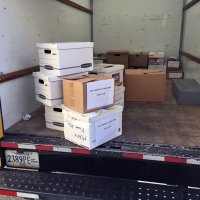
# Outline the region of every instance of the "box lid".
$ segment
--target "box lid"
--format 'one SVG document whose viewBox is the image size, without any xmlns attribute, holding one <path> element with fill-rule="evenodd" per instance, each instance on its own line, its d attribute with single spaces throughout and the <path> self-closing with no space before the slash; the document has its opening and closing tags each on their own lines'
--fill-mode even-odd
<svg viewBox="0 0 200 200">
<path fill-rule="evenodd" d="M 53 82 L 56 81 L 60 81 L 64 79 L 76 79 L 83 76 L 88 74 L 88 72 L 84 72 L 70 75 L 63 76 L 57 77 L 59 76 L 45 74 L 41 72 L 33 72 L 33 76 L 34 78 L 38 78 L 44 80 Z"/>
<path fill-rule="evenodd" d="M 143 74 L 166 74 L 166 73 L 159 69 L 127 69 L 129 70 L 125 70 L 125 74 L 127 75 L 136 74 L 134 75 L 138 74 L 136 75 Z"/>
<path fill-rule="evenodd" d="M 127 50 L 111 50 L 113 51 L 108 51 L 107 54 L 129 54 L 129 51 Z"/>
<path fill-rule="evenodd" d="M 92 42 L 63 42 L 61 43 L 38 43 L 35 45 L 39 48 L 44 49 L 58 49 L 62 50 L 66 49 L 87 48 L 92 48 L 94 47 L 94 43 Z"/>
<path fill-rule="evenodd" d="M 63 111 L 64 119 L 67 119 L 68 116 L 73 117 L 81 121 L 88 122 L 86 123 L 91 123 L 95 121 L 97 121 L 108 116 L 118 113 L 123 111 L 123 107 L 121 106 L 116 105 L 108 108 L 105 108 L 100 110 L 89 113 L 83 114 L 70 109 L 65 107 Z"/>
<path fill-rule="evenodd" d="M 96 64 L 94 67 L 93 71 L 99 73 L 108 73 L 120 70 L 123 70 L 124 69 L 124 65 L 112 64 Z"/>
<path fill-rule="evenodd" d="M 73 78 L 69 79 L 71 78 L 65 78 L 63 79 L 69 81 L 73 82 L 76 82 L 82 84 L 83 84 L 94 81 L 98 81 L 111 79 L 113 79 L 109 77 L 104 75 L 98 75 L 91 74 L 87 75 L 84 75 L 79 77 Z"/>
</svg>

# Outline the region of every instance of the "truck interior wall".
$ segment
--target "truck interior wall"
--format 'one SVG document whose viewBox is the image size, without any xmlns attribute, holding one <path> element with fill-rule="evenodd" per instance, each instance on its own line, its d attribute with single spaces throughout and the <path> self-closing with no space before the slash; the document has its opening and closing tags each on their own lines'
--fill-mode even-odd
<svg viewBox="0 0 200 200">
<path fill-rule="evenodd" d="M 0 42 L 1 46 L 0 51 L 0 59 L 1 63 L 0 72 L 4 74 L 29 67 L 38 65 L 38 58 L 36 46 L 36 42 L 50 42 L 73 41 L 90 41 L 90 15 L 70 7 L 54 0 L 20 0 L 16 1 L 8 0 L 9 1 L 0 0 Z M 21 119 L 23 113 L 29 113 L 35 110 L 39 105 L 35 100 L 33 79 L 31 75 L 24 77 L 0 84 L 0 93 L 2 104 L 4 123 L 5 129 L 11 126 Z M 90 7 L 90 0 L 73 0 L 77 3 L 88 8 Z"/>
<path fill-rule="evenodd" d="M 104 53 L 110 50 L 127 50 L 134 52 L 157 51 L 164 51 L 167 56 L 178 56 L 179 50 L 180 31 L 182 14 L 183 0 L 144 0 L 100 0 L 102 1 L 94 0 L 94 31 L 95 53 Z"/>
<path fill-rule="evenodd" d="M 183 51 L 184 51 L 193 55 L 199 57 L 200 53 L 200 42 L 199 38 L 200 22 L 199 24 L 200 16 L 200 2 L 199 2 L 185 12 L 185 18 L 184 34 L 183 39 Z M 187 78 L 193 78 L 197 80 L 200 84 L 200 64 L 197 63 L 192 61 L 187 58 L 183 58 L 183 65 L 186 79 Z"/>
</svg>

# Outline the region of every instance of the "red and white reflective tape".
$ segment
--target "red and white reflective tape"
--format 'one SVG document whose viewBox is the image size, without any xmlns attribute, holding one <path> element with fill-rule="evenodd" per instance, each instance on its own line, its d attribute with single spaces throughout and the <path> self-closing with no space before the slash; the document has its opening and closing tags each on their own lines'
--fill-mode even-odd
<svg viewBox="0 0 200 200">
<path fill-rule="evenodd" d="M 20 149 L 37 150 L 41 151 L 58 152 L 74 153 L 79 154 L 84 154 L 86 155 L 91 154 L 91 151 L 86 149 L 73 148 L 61 147 L 57 146 L 43 145 L 35 145 L 25 144 L 21 144 L 5 142 L 2 142 L 1 141 L 0 146 L 5 148 Z"/>
<path fill-rule="evenodd" d="M 189 159 L 176 157 L 168 156 L 162 156 L 148 155 L 144 154 L 128 153 L 124 153 L 123 152 L 122 157 L 126 158 L 139 159 L 145 160 L 160 161 L 174 163 L 190 164 L 194 164 L 199 165 L 200 163 L 200 161 L 193 159 Z"/>
<path fill-rule="evenodd" d="M 37 150 L 42 151 L 57 152 L 61 152 L 78 154 L 87 155 L 92 154 L 92 152 L 90 150 L 78 148 L 72 148 L 56 146 L 44 145 L 37 145 L 25 144 L 21 144 L 5 142 L 1 142 L 0 145 L 2 147 L 7 148 L 18 149 Z M 123 153 L 119 152 L 123 158 L 135 159 L 144 160 L 160 161 L 165 162 L 174 163 L 187 164 L 200 165 L 200 159 L 194 159 L 169 156 L 163 156 L 151 155 L 136 153 Z"/>
<path fill-rule="evenodd" d="M 0 190 L 0 195 L 3 195 L 15 197 L 28 198 L 35 199 L 39 199 L 39 195 L 35 194 L 25 193 L 13 191 L 7 190 Z"/>
</svg>

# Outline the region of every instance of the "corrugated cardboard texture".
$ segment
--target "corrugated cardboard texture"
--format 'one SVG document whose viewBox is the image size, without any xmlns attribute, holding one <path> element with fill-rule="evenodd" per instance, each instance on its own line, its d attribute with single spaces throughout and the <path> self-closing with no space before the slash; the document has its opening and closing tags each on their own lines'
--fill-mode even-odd
<svg viewBox="0 0 200 200">
<path fill-rule="evenodd" d="M 83 85 L 77 82 L 72 81 L 68 80 L 63 80 L 63 87 L 64 101 L 64 105 L 67 107 L 69 107 L 74 110 L 79 110 L 81 112 L 85 111 L 84 110 L 84 98 Z"/>
<path fill-rule="evenodd" d="M 93 109 L 87 110 L 87 83 L 90 82 L 94 81 L 107 80 L 112 78 L 105 76 L 89 75 L 85 75 L 87 76 L 80 77 L 77 79 L 70 80 L 68 79 L 64 79 L 63 82 L 63 90 L 64 102 L 64 106 L 65 106 L 78 112 L 85 113 L 94 111 L 100 109 L 104 107 L 112 106 L 114 104 L 108 105 L 107 105 Z"/>
<path fill-rule="evenodd" d="M 121 64 L 125 66 L 126 69 L 128 66 L 128 59 L 129 51 L 125 50 L 126 51 L 119 51 L 115 50 L 117 51 L 111 51 L 107 52 L 107 60 L 108 64 Z"/>
<path fill-rule="evenodd" d="M 125 70 L 125 78 L 126 88 L 125 97 L 126 101 L 147 102 L 161 102 L 165 101 L 166 89 L 166 73 L 163 72 L 159 70 Z"/>
<path fill-rule="evenodd" d="M 138 53 L 133 53 L 129 54 L 129 67 L 140 67 L 147 68 L 148 64 L 149 53 L 145 52 L 140 52 Z"/>
</svg>

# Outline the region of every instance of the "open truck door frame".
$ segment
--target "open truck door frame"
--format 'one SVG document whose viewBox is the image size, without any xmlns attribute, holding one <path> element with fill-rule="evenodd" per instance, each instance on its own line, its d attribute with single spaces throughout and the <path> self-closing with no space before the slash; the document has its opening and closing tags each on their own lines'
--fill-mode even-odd
<svg viewBox="0 0 200 200">
<path fill-rule="evenodd" d="M 185 200 L 187 199 L 196 200 L 200 199 L 200 148 L 190 147 L 181 147 L 170 145 L 163 145 L 136 143 L 131 143 L 112 141 L 91 151 L 82 148 L 71 144 L 63 139 L 52 137 L 33 136 L 26 134 L 12 134 L 6 133 L 3 138 L 3 127 L 2 110 L 0 110 L 0 147 L 2 162 L 2 166 L 6 166 L 5 152 L 10 150 L 22 153 L 27 151 L 39 154 L 39 167 L 35 170 L 28 171 L 26 167 L 22 168 L 12 168 L 9 166 L 0 170 L 0 194 L 2 195 L 22 197 L 32 199 L 79 199 L 84 200 L 88 199 L 125 200 L 146 199 L 153 200 L 158 199 Z M 200 0 L 193 0 L 183 8 L 185 11 Z M 194 56 L 189 55 L 181 51 L 181 55 L 197 60 Z M 75 6 L 69 2 L 71 6 Z"/>
</svg>

